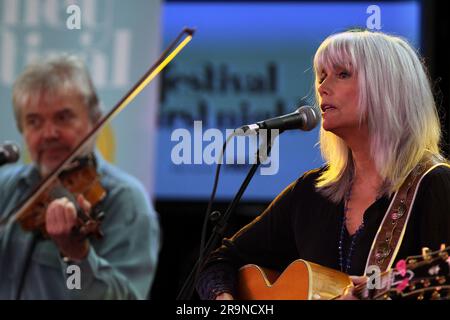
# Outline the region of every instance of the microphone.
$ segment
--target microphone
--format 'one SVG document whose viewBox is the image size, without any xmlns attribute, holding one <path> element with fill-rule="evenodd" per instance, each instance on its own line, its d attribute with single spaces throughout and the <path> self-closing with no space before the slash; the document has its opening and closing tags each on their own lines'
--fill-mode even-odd
<svg viewBox="0 0 450 320">
<path fill-rule="evenodd" d="M 316 127 L 320 119 L 318 110 L 314 107 L 310 106 L 302 106 L 295 111 L 291 113 L 261 121 L 254 124 L 246 125 L 234 130 L 234 135 L 254 135 L 261 129 L 277 129 L 281 132 L 288 130 L 299 129 L 305 131 L 309 131 Z"/>
<path fill-rule="evenodd" d="M 18 146 L 14 143 L 10 142 L 5 142 L 4 144 L 0 145 L 0 166 L 5 164 L 10 163 L 16 162 L 19 158 L 20 150 Z"/>
</svg>

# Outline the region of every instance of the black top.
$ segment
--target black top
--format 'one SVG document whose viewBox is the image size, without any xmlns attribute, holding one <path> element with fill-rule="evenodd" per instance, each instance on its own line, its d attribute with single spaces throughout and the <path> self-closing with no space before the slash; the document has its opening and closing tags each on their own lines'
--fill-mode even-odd
<svg viewBox="0 0 450 320">
<path fill-rule="evenodd" d="M 197 288 L 201 299 L 213 299 L 217 293 L 224 292 L 234 293 L 237 270 L 242 266 L 250 263 L 280 271 L 284 270 L 290 263 L 297 259 L 302 259 L 335 269 L 340 270 L 338 245 L 341 238 L 341 230 L 344 212 L 344 203 L 335 204 L 316 191 L 314 185 L 322 169 L 317 169 L 308 172 L 286 188 L 269 206 L 261 215 L 239 231 L 230 239 L 224 239 L 221 247 L 209 257 L 199 277 Z M 421 182 L 397 259 L 420 254 L 422 247 L 428 247 L 433 251 L 438 249 L 443 242 L 450 246 L 450 167 L 439 166 L 427 174 Z M 362 276 L 372 243 L 384 216 L 392 199 L 385 196 L 377 200 L 365 211 L 363 219 L 364 228 L 360 230 L 355 241 L 348 274 Z M 344 227 L 343 232 L 344 246 L 343 250 L 344 260 L 352 239 Z"/>
</svg>

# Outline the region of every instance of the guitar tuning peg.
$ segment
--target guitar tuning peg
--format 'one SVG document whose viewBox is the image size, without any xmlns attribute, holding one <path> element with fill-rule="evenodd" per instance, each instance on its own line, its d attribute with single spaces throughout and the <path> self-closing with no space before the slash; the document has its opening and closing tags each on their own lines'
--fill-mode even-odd
<svg viewBox="0 0 450 320">
<path fill-rule="evenodd" d="M 443 260 L 447 260 L 448 256 L 449 257 L 448 253 L 448 249 L 447 249 L 445 244 L 441 244 L 439 255 Z"/>
<path fill-rule="evenodd" d="M 446 283 L 446 278 L 447 277 L 443 276 L 438 277 L 440 276 L 436 277 L 436 280 L 438 284 L 442 285 Z"/>
<path fill-rule="evenodd" d="M 431 296 L 431 300 L 439 300 L 441 297 L 440 293 L 438 293 L 440 292 L 436 290 L 436 292 L 435 290 Z"/>
<path fill-rule="evenodd" d="M 422 256 L 424 260 L 430 260 L 431 258 L 431 250 L 427 247 L 423 247 L 422 250 Z"/>
</svg>

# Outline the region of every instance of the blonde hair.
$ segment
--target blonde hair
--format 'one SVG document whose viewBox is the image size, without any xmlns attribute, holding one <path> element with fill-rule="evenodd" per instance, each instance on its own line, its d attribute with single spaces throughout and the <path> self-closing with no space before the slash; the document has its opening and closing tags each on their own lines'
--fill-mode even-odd
<svg viewBox="0 0 450 320">
<path fill-rule="evenodd" d="M 439 145 L 441 132 L 439 120 L 427 73 L 417 54 L 405 40 L 378 32 L 360 31 L 348 31 L 328 37 L 319 47 L 314 58 L 316 78 L 323 67 L 349 66 L 356 71 L 359 88 L 359 103 L 358 107 L 360 119 L 367 121 L 370 139 L 370 151 L 378 172 L 384 182 L 379 194 L 391 194 L 399 188 L 411 170 L 429 153 L 442 160 Z M 328 165 L 317 180 L 316 188 L 329 199 L 337 203 L 342 201 L 351 184 L 354 171 L 354 166 L 351 151 L 341 138 L 321 128 L 320 135 L 320 146 L 322 154 Z"/>
</svg>

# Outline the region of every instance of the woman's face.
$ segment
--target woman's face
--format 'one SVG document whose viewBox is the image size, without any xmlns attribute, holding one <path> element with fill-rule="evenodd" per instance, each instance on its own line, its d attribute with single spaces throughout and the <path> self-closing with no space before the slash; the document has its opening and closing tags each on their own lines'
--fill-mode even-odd
<svg viewBox="0 0 450 320">
<path fill-rule="evenodd" d="M 322 122 L 323 129 L 331 132 L 343 138 L 349 134 L 356 134 L 360 129 L 360 118 L 358 110 L 359 88 L 356 73 L 344 67 L 337 66 L 330 68 L 325 67 L 318 71 L 316 78 L 316 88 L 318 92 L 320 106 L 321 108 L 323 121 Z"/>
</svg>

